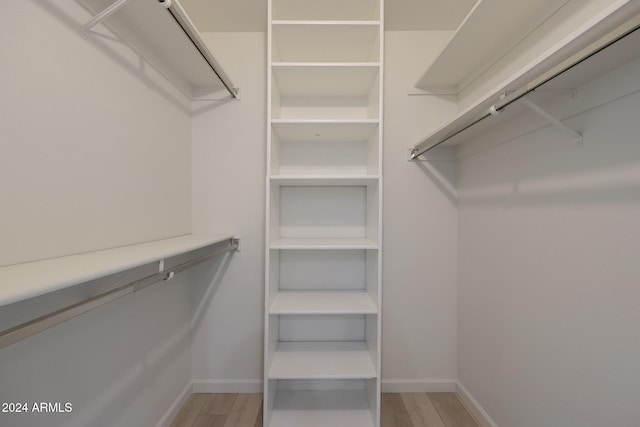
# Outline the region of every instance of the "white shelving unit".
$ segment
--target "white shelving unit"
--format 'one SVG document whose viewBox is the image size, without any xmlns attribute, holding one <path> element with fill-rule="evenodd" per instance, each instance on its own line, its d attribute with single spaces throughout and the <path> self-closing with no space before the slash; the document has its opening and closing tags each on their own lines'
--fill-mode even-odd
<svg viewBox="0 0 640 427">
<path fill-rule="evenodd" d="M 299 0 L 269 0 L 268 128 L 266 265 L 264 426 L 379 426 L 380 388 L 381 205 L 382 83 L 382 0 L 355 0 L 351 2 Z"/>
</svg>

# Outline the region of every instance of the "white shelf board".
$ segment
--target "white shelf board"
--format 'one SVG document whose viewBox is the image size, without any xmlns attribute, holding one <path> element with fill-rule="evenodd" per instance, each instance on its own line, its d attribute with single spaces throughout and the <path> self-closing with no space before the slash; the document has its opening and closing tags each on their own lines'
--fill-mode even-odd
<svg viewBox="0 0 640 427">
<path fill-rule="evenodd" d="M 462 84 L 478 75 L 523 39 L 547 18 L 558 10 L 568 0 L 542 0 L 522 2 L 510 0 L 478 0 L 456 31 L 448 44 L 420 78 L 415 86 L 424 90 L 437 93 L 458 93 Z"/>
<path fill-rule="evenodd" d="M 271 183 L 281 186 L 364 186 L 377 183 L 379 179 L 379 175 L 285 175 L 273 175 L 269 178 Z"/>
<path fill-rule="evenodd" d="M 276 63 L 272 64 L 273 75 L 276 82 L 281 96 L 366 96 L 370 93 L 379 73 L 380 63 L 299 63 Z"/>
<path fill-rule="evenodd" d="M 378 120 L 374 119 L 367 120 L 323 120 L 325 121 L 311 120 L 304 121 L 298 120 L 272 120 L 272 126 L 278 137 L 281 142 L 296 142 L 309 141 L 330 142 L 355 142 L 366 141 L 371 136 L 378 126 Z"/>
<path fill-rule="evenodd" d="M 375 48 L 378 39 L 379 27 L 379 21 L 273 21 L 273 42 L 277 49 L 277 60 L 282 61 L 291 61 L 352 62 L 377 61 L 380 59 L 371 53 L 379 51 Z"/>
<path fill-rule="evenodd" d="M 376 20 L 380 19 L 379 3 L 378 0 L 350 0 L 345 2 L 344 0 L 273 0 L 273 20 L 280 20 Z"/>
<path fill-rule="evenodd" d="M 455 136 L 448 138 L 442 145 L 451 146 L 463 143 L 501 123 L 515 116 L 525 108 L 514 105 L 507 107 L 505 111 L 471 126 L 466 126 L 481 114 L 488 112 L 490 106 L 498 102 L 502 93 L 515 90 L 521 86 L 530 84 L 531 80 L 547 72 L 573 55 L 577 54 L 589 43 L 597 43 L 598 39 L 616 28 L 627 15 L 634 16 L 624 25 L 628 26 L 638 21 L 636 5 L 630 6 L 630 11 L 616 3 L 585 23 L 556 43 L 553 47 L 531 61 L 499 85 L 485 94 L 450 120 L 429 135 L 416 145 L 424 143 L 434 143 L 455 133 Z M 543 85 L 539 91 L 526 96 L 540 103 L 550 98 L 551 92 L 544 94 L 544 89 L 575 89 L 587 81 L 612 70 L 632 60 L 637 58 L 637 39 L 640 33 L 637 31 L 608 47 Z M 625 10 L 625 15 L 617 15 L 618 10 Z"/>
<path fill-rule="evenodd" d="M 342 250 L 365 249 L 378 249 L 378 244 L 371 240 L 364 238 L 285 238 L 272 241 L 270 245 L 270 249 L 279 250 L 296 249 L 305 250 Z"/>
<path fill-rule="evenodd" d="M 280 342 L 277 346 L 269 371 L 269 379 L 367 379 L 376 378 L 377 374 L 370 353 L 365 342 Z"/>
<path fill-rule="evenodd" d="M 357 427 L 373 427 L 374 423 L 364 390 L 336 390 L 314 391 L 293 391 L 279 390 L 276 396 L 270 426 L 279 427 Z"/>
<path fill-rule="evenodd" d="M 338 118 L 324 119 L 309 119 L 305 118 L 301 119 L 295 118 L 275 118 L 271 119 L 271 124 L 282 125 L 333 125 L 368 124 L 378 124 L 380 120 L 373 118 L 352 118 L 342 119 Z"/>
<path fill-rule="evenodd" d="M 143 57 L 190 98 L 195 99 L 201 96 L 225 90 L 225 86 L 217 76 L 183 30 L 177 23 L 169 11 L 156 1 L 131 1 L 102 22 Z M 82 5 L 95 15 L 115 2 L 113 0 L 78 0 Z M 182 9 L 177 0 L 172 0 Z M 207 52 L 213 58 L 214 54 Z"/>
<path fill-rule="evenodd" d="M 272 24 L 274 27 L 279 26 L 325 26 L 334 28 L 359 26 L 364 27 L 376 27 L 380 25 L 380 20 L 272 20 Z"/>
<path fill-rule="evenodd" d="M 377 314 L 376 305 L 367 291 L 361 291 L 279 291 L 276 295 L 269 310 L 269 314 Z"/>
<path fill-rule="evenodd" d="M 12 265 L 0 268 L 0 306 L 9 304 L 62 289 L 161 260 L 226 241 L 232 238 L 234 234 L 191 234 L 161 240 L 68 256 Z"/>
</svg>

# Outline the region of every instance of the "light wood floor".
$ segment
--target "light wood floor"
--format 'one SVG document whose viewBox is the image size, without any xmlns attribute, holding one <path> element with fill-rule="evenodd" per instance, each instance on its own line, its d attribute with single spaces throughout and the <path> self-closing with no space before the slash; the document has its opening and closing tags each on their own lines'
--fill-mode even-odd
<svg viewBox="0 0 640 427">
<path fill-rule="evenodd" d="M 479 427 L 463 406 L 454 393 L 383 393 L 381 397 L 381 427 Z M 199 393 L 191 395 L 171 425 L 171 427 L 262 427 L 262 394 L 203 394 Z"/>
</svg>

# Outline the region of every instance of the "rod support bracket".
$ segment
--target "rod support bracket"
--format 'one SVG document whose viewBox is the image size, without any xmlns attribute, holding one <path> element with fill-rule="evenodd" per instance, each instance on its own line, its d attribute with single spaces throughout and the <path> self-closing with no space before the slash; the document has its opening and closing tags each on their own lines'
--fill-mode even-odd
<svg viewBox="0 0 640 427">
<path fill-rule="evenodd" d="M 113 14 L 126 4 L 130 0 L 116 0 L 111 5 L 107 7 L 82 26 L 81 31 L 81 36 L 86 37 L 87 33 L 96 25 Z"/>
<path fill-rule="evenodd" d="M 582 145 L 583 141 L 583 138 L 581 134 L 565 124 L 548 112 L 526 97 L 521 97 L 518 101 L 550 122 L 559 129 L 570 136 L 575 140 L 578 145 Z"/>
</svg>

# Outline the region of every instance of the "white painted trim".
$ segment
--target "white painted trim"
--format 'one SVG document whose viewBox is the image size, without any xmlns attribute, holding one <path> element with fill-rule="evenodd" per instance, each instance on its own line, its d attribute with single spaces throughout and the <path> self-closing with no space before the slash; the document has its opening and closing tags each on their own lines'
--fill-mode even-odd
<svg viewBox="0 0 640 427">
<path fill-rule="evenodd" d="M 482 408 L 478 402 L 458 380 L 455 387 L 455 392 L 467 410 L 481 427 L 499 427 L 490 417 L 486 411 Z"/>
<path fill-rule="evenodd" d="M 169 427 L 173 420 L 184 405 L 193 392 L 193 383 L 189 382 L 181 392 L 175 400 L 169 407 L 165 413 L 161 418 L 155 427 Z"/>
<path fill-rule="evenodd" d="M 263 381 L 260 379 L 251 380 L 243 379 L 201 379 L 193 381 L 193 393 L 263 393 Z"/>
<path fill-rule="evenodd" d="M 424 378 L 420 379 L 382 379 L 382 392 L 400 393 L 401 392 L 452 392 L 456 391 L 456 379 L 452 378 Z"/>
</svg>

